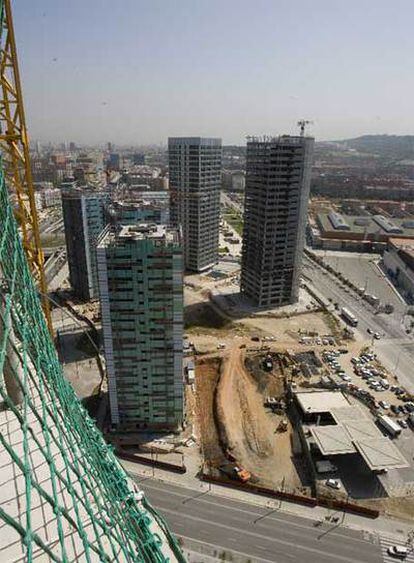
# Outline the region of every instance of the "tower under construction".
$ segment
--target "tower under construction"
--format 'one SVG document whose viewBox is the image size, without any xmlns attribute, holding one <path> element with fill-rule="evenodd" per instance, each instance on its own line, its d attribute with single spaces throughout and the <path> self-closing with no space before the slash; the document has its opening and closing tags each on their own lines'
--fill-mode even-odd
<svg viewBox="0 0 414 563">
<path fill-rule="evenodd" d="M 241 292 L 257 307 L 275 307 L 297 302 L 299 289 L 299 280 L 304 241 L 310 185 L 310 174 L 314 140 L 310 137 L 285 135 L 280 137 L 250 138 L 247 143 L 245 196 L 241 280 Z"/>
</svg>

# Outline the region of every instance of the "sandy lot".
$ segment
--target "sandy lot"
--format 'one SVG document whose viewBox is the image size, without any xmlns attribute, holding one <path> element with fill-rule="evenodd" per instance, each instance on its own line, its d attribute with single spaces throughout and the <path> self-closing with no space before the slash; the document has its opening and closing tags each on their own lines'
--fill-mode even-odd
<svg viewBox="0 0 414 563">
<path fill-rule="evenodd" d="M 225 458 L 222 450 L 219 444 L 219 439 L 214 418 L 214 399 L 215 389 L 219 379 L 221 360 L 217 357 L 198 360 L 196 364 L 196 390 L 197 412 L 197 425 L 200 430 L 200 434 L 201 446 L 205 461 L 217 466 L 224 462 Z"/>
<path fill-rule="evenodd" d="M 216 417 L 222 443 L 224 447 L 229 449 L 236 458 L 237 462 L 252 473 L 252 480 L 257 482 L 264 486 L 275 488 L 296 489 L 301 487 L 301 482 L 291 456 L 291 431 L 290 424 L 287 432 L 279 433 L 276 430 L 282 417 L 269 412 L 263 405 L 264 395 L 259 391 L 255 380 L 246 370 L 244 366 L 244 352 L 238 348 L 234 347 L 223 361 L 222 370 L 216 397 Z"/>
</svg>

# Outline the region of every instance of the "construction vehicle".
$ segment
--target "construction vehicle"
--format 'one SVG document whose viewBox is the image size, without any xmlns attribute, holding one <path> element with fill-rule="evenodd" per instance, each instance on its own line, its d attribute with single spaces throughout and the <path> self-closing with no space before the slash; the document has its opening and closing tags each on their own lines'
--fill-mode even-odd
<svg viewBox="0 0 414 563">
<path fill-rule="evenodd" d="M 226 453 L 227 458 L 232 461 L 224 463 L 220 465 L 219 470 L 229 478 L 233 480 L 237 480 L 242 483 L 248 482 L 251 478 L 251 473 L 238 464 L 236 458 L 228 449 Z"/>
<path fill-rule="evenodd" d="M 279 424 L 276 430 L 278 433 L 282 433 L 287 431 L 288 427 L 288 423 L 286 419 L 282 419 Z"/>
<path fill-rule="evenodd" d="M 234 468 L 234 472 L 240 482 L 244 483 L 248 482 L 251 478 L 251 473 L 245 469 L 239 466 L 235 466 Z"/>
</svg>

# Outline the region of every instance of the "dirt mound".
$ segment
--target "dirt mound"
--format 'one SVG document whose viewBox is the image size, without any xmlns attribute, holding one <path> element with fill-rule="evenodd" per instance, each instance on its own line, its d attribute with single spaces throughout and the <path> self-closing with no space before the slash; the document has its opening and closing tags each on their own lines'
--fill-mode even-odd
<svg viewBox="0 0 414 563">
<path fill-rule="evenodd" d="M 198 359 L 196 365 L 196 392 L 197 410 L 201 435 L 202 450 L 206 462 L 216 465 L 220 465 L 225 459 L 219 443 L 219 438 L 214 417 L 214 393 L 219 379 L 221 359 L 216 357 L 205 359 Z"/>
<path fill-rule="evenodd" d="M 242 352 L 238 349 L 234 349 L 227 360 L 223 362 L 220 379 L 216 392 L 215 400 L 216 422 L 223 448 L 228 449 L 239 459 L 250 459 L 254 467 L 254 457 L 258 460 L 272 454 L 274 438 L 270 429 L 263 404 L 263 397 L 258 391 L 255 384 L 246 372 L 244 368 Z"/>
</svg>

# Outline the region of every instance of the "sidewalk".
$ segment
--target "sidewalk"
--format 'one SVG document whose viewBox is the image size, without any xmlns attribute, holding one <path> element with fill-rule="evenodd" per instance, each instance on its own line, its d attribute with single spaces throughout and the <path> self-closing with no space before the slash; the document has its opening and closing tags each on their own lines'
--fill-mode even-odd
<svg viewBox="0 0 414 563">
<path fill-rule="evenodd" d="M 401 521 L 383 516 L 373 519 L 322 507 L 308 507 L 282 500 L 266 498 L 254 493 L 236 490 L 214 484 L 204 483 L 198 480 L 195 474 L 199 467 L 190 467 L 186 458 L 187 473 L 179 476 L 156 468 L 149 468 L 136 463 L 120 460 L 129 474 L 179 486 L 191 490 L 205 491 L 212 495 L 239 501 L 266 508 L 273 508 L 285 513 L 317 521 L 325 521 L 327 517 L 340 516 L 342 521 L 341 526 L 358 531 L 364 531 L 379 537 L 394 538 L 396 542 L 405 543 L 408 533 L 413 530 L 413 525 L 408 522 Z M 145 482 L 142 488 L 145 492 Z"/>
</svg>

